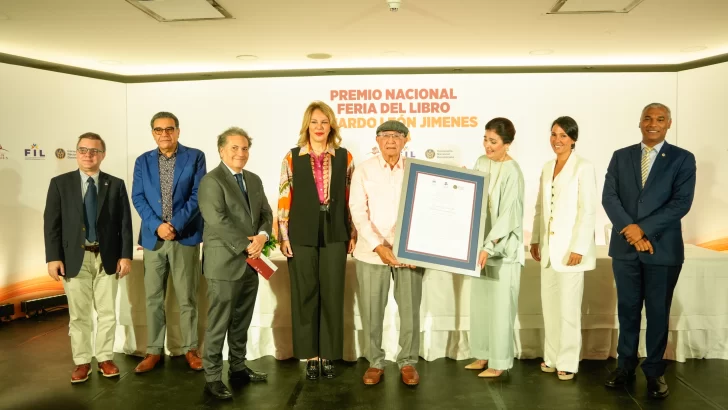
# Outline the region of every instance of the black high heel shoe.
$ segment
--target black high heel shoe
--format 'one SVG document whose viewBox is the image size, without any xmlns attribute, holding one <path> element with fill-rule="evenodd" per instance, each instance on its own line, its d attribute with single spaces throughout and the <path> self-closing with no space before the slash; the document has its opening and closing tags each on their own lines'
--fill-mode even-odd
<svg viewBox="0 0 728 410">
<path fill-rule="evenodd" d="M 332 360 L 325 359 L 321 359 L 321 375 L 326 378 L 330 379 L 335 377 L 335 367 Z"/>
<path fill-rule="evenodd" d="M 320 370 L 320 364 L 318 359 L 313 360 L 308 360 L 307 362 L 305 374 L 308 380 L 315 380 L 319 378 Z"/>
</svg>

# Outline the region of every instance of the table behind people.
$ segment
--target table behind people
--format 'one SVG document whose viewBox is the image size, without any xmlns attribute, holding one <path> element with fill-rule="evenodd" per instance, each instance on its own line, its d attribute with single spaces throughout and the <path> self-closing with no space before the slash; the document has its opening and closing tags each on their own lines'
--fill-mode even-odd
<svg viewBox="0 0 728 410">
<path fill-rule="evenodd" d="M 666 358 L 681 361 L 691 358 L 728 358 L 728 347 L 718 342 L 728 337 L 724 323 L 728 323 L 728 300 L 723 297 L 728 291 L 728 255 L 686 244 L 686 262 L 675 292 L 671 314 L 670 337 Z M 444 272 L 427 270 L 424 277 L 421 316 L 421 357 L 426 360 L 448 357 L 462 361 L 470 357 L 468 344 L 470 291 L 469 278 Z M 248 353 L 249 361 L 269 354 L 281 360 L 292 357 L 289 281 L 285 258 L 277 251 L 270 256 L 279 268 L 269 282 L 261 278 L 249 340 Z M 616 292 L 606 246 L 597 246 L 597 267 L 586 274 L 582 313 L 583 344 L 582 359 L 603 359 L 616 356 L 617 335 Z M 132 263 L 132 273 L 120 281 L 117 335 L 115 351 L 143 356 L 146 343 L 144 339 L 145 325 L 143 267 L 139 250 Z M 540 265 L 528 255 L 522 275 L 515 338 L 517 358 L 541 358 L 543 353 L 543 324 L 540 294 Z M 345 325 L 344 360 L 353 361 L 362 355 L 358 340 L 361 327 L 356 299 L 356 279 L 353 259 L 349 258 L 347 264 L 345 295 Z M 398 348 L 397 315 L 396 304 L 390 290 L 384 325 L 384 348 L 388 360 L 395 360 Z M 168 283 L 166 306 L 168 310 L 168 353 L 181 354 L 181 335 L 178 324 L 178 312 L 173 287 Z M 202 337 L 206 324 L 207 301 L 205 281 L 201 281 L 199 291 L 199 315 L 198 332 Z M 640 356 L 645 355 L 643 334 L 640 344 Z"/>
</svg>

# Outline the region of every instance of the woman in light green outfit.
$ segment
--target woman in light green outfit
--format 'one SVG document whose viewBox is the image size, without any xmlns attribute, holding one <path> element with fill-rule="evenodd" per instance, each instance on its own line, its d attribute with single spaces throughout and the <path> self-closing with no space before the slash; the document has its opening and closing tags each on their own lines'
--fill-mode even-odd
<svg viewBox="0 0 728 410">
<path fill-rule="evenodd" d="M 484 142 L 485 154 L 477 160 L 474 169 L 489 174 L 489 181 L 484 243 L 479 258 L 479 265 L 485 267 L 480 277 L 471 279 L 471 316 L 470 345 L 472 355 L 476 360 L 465 367 L 469 369 L 484 370 L 478 377 L 497 377 L 512 367 L 514 358 L 514 325 L 517 308 L 521 270 L 525 262 L 522 222 L 523 218 L 524 180 L 520 167 L 507 153 L 515 135 L 515 129 L 511 121 L 505 118 L 495 118 L 486 124 Z"/>
</svg>

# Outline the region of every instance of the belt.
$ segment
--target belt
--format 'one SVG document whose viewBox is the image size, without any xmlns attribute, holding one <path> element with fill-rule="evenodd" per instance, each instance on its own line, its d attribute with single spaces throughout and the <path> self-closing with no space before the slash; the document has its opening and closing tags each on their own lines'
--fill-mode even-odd
<svg viewBox="0 0 728 410">
<path fill-rule="evenodd" d="M 320 211 L 328 211 L 329 209 L 329 205 L 327 204 L 321 204 L 320 207 Z"/>
<path fill-rule="evenodd" d="M 97 253 L 99 253 L 99 245 L 84 245 L 84 247 L 85 251 Z"/>
</svg>

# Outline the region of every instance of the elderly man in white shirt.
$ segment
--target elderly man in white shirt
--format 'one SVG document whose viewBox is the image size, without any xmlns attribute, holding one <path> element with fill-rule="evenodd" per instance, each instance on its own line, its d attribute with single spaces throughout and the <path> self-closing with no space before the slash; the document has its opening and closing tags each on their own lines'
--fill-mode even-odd
<svg viewBox="0 0 728 410">
<path fill-rule="evenodd" d="M 371 365 L 362 378 L 366 385 L 376 385 L 384 372 L 385 353 L 382 348 L 383 323 L 391 279 L 394 278 L 394 295 L 398 308 L 400 320 L 399 351 L 397 359 L 403 383 L 413 386 L 419 384 L 419 376 L 414 366 L 419 359 L 419 314 L 422 290 L 423 269 L 399 263 L 393 253 L 394 232 L 398 217 L 397 213 L 404 173 L 404 158 L 401 154 L 409 131 L 405 125 L 397 121 L 387 121 L 380 125 L 376 131 L 378 145 L 381 153 L 361 163 L 354 172 L 351 187 L 349 204 L 351 216 L 358 233 L 358 241 L 353 254 L 356 260 L 357 276 L 359 288 L 359 303 L 367 348 L 366 356 Z"/>
</svg>

